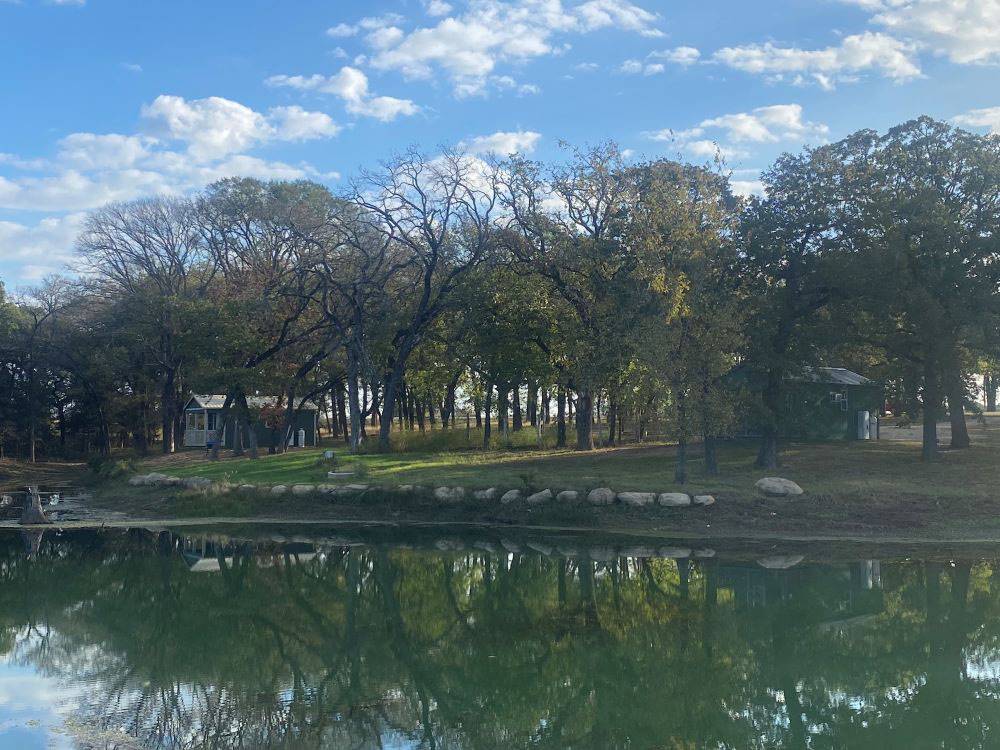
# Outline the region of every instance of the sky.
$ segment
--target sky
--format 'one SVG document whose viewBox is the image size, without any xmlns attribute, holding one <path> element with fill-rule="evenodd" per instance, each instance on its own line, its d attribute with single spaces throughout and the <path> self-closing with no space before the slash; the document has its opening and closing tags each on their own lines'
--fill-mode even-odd
<svg viewBox="0 0 1000 750">
<path fill-rule="evenodd" d="M 631 159 L 667 157 L 707 163 L 720 153 L 737 192 L 760 193 L 760 172 L 781 153 L 839 139 L 862 127 L 881 130 L 924 113 L 981 132 L 1000 132 L 1000 0 L 374 0 L 0 0 L 0 278 L 10 292 L 38 284 L 49 274 L 74 272 L 74 239 L 87 212 L 109 202 L 160 194 L 183 195 L 225 176 L 315 180 L 345 191 L 353 175 L 411 146 L 431 154 L 443 146 L 458 146 L 472 153 L 520 153 L 547 160 L 565 159 L 565 143 L 580 147 L 613 138 Z"/>
</svg>

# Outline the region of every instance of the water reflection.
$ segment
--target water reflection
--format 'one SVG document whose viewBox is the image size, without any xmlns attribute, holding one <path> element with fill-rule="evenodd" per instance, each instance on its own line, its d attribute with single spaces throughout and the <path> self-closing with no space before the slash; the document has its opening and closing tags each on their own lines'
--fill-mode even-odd
<svg viewBox="0 0 1000 750">
<path fill-rule="evenodd" d="M 494 748 L 983 748 L 996 746 L 1000 605 L 992 560 L 863 559 L 817 563 L 801 555 L 587 543 L 570 539 L 420 538 L 401 540 L 363 531 L 354 535 L 266 542 L 247 537 L 185 536 L 138 530 L 0 537 L 0 746 L 28 747 L 29 713 L 69 746 L 201 748 L 319 747 Z"/>
</svg>

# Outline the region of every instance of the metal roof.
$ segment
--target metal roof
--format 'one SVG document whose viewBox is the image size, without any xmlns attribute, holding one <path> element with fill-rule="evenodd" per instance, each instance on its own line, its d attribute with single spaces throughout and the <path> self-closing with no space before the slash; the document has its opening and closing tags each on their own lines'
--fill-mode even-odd
<svg viewBox="0 0 1000 750">
<path fill-rule="evenodd" d="M 193 394 L 185 408 L 189 408 L 192 401 L 201 409 L 223 409 L 227 396 L 216 394 Z M 276 396 L 247 396 L 248 407 L 259 408 L 276 405 L 283 400 Z M 319 407 L 311 401 L 302 399 L 299 408 L 307 411 L 314 410 L 318 411 Z"/>
<path fill-rule="evenodd" d="M 823 383 L 841 385 L 864 385 L 875 384 L 873 381 L 859 374 L 844 368 L 830 367 L 805 367 L 801 378 L 795 379 L 818 383 Z"/>
</svg>

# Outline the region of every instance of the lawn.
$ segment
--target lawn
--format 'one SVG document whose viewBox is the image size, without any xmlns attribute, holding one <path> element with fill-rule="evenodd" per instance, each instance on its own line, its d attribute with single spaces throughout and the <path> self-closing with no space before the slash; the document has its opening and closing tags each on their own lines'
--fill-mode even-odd
<svg viewBox="0 0 1000 750">
<path fill-rule="evenodd" d="M 794 479 L 813 496 L 848 496 L 866 498 L 932 497 L 941 500 L 994 496 L 995 473 L 1000 455 L 1000 418 L 971 425 L 974 447 L 965 451 L 944 451 L 939 461 L 929 465 L 920 460 L 919 445 L 909 440 L 886 439 L 868 442 L 785 445 L 780 470 L 765 473 L 752 465 L 756 445 L 746 442 L 724 443 L 719 452 L 720 474 L 715 478 L 705 477 L 701 458 L 696 455 L 689 460 L 689 483 L 683 490 L 735 497 L 752 497 L 754 482 L 766 473 Z M 551 448 L 484 451 L 470 450 L 421 450 L 418 438 L 411 437 L 405 453 L 349 455 L 341 444 L 336 447 L 338 469 L 356 471 L 353 481 L 384 485 L 462 485 L 468 487 L 584 489 L 607 485 L 615 489 L 662 492 L 683 489 L 674 483 L 674 447 L 666 444 L 636 445 L 587 452 Z M 265 485 L 325 482 L 329 467 L 322 459 L 324 446 L 257 458 L 225 458 L 212 462 L 199 451 L 146 460 L 142 468 L 182 476 L 203 476 L 219 481 Z M 426 440 L 433 445 L 435 435 Z"/>
</svg>

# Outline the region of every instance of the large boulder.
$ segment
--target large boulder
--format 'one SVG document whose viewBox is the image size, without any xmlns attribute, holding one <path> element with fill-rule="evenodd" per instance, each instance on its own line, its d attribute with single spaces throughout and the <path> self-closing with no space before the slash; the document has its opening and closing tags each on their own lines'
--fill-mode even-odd
<svg viewBox="0 0 1000 750">
<path fill-rule="evenodd" d="M 435 499 L 442 502 L 461 502 L 465 497 L 465 489 L 462 487 L 437 487 L 434 492 Z"/>
<path fill-rule="evenodd" d="M 695 505 L 708 506 L 714 504 L 716 501 L 715 497 L 711 495 L 695 495 L 693 498 L 693 502 Z"/>
<path fill-rule="evenodd" d="M 189 490 L 206 491 L 211 488 L 213 484 L 212 480 L 202 477 L 189 477 L 182 480 L 182 487 Z"/>
<path fill-rule="evenodd" d="M 474 499 L 482 501 L 493 501 L 499 496 L 499 490 L 495 487 L 489 487 L 491 488 L 477 490 L 473 492 Z"/>
<path fill-rule="evenodd" d="M 596 488 L 590 491 L 587 497 L 587 501 L 592 505 L 608 505 L 614 503 L 615 499 L 615 493 L 612 489 L 604 487 L 606 488 Z"/>
<path fill-rule="evenodd" d="M 651 505 L 656 502 L 656 494 L 647 492 L 622 492 L 617 495 L 619 501 L 626 505 L 633 507 L 643 507 Z"/>
<path fill-rule="evenodd" d="M 661 547 L 658 551 L 659 556 L 666 558 L 681 559 L 690 557 L 692 552 L 690 548 L 676 547 Z"/>
<path fill-rule="evenodd" d="M 521 500 L 523 496 L 521 490 L 517 489 L 512 489 L 503 494 L 500 499 L 501 504 L 509 504 Z"/>
<path fill-rule="evenodd" d="M 766 496 L 779 497 L 785 497 L 802 495 L 804 491 L 798 484 L 791 480 L 778 477 L 766 477 L 756 481 L 755 486 L 759 492 Z"/>
<path fill-rule="evenodd" d="M 545 503 L 553 499 L 553 494 L 550 489 L 545 489 L 545 490 L 531 494 L 526 498 L 526 502 L 530 505 L 537 505 Z"/>
<path fill-rule="evenodd" d="M 691 505 L 691 496 L 685 493 L 661 493 L 658 498 L 658 502 L 661 506 L 672 507 L 681 507 Z"/>
<path fill-rule="evenodd" d="M 277 496 L 284 495 L 288 490 L 287 485 L 277 485 L 270 488 L 270 494 Z"/>
<path fill-rule="evenodd" d="M 305 495 L 312 494 L 316 489 L 315 485 L 309 484 L 297 484 L 292 486 L 292 493 L 295 495 Z"/>
<path fill-rule="evenodd" d="M 555 498 L 557 502 L 566 503 L 576 502 L 579 497 L 579 492 L 572 490 L 565 490 L 558 493 Z"/>
</svg>

